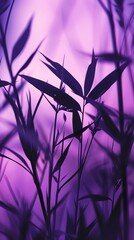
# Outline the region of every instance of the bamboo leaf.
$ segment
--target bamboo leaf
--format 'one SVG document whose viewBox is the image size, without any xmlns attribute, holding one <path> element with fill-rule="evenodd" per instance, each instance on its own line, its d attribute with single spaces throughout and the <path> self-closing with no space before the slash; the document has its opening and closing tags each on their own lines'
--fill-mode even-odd
<svg viewBox="0 0 134 240">
<path fill-rule="evenodd" d="M 33 59 L 35 55 L 38 51 L 38 49 L 39 49 L 41 45 L 44 40 L 42 40 L 39 44 L 35 50 L 29 57 L 26 61 L 18 71 L 16 75 L 20 75 L 18 74 L 23 71 L 23 70 L 27 68 Z"/>
<path fill-rule="evenodd" d="M 131 59 L 127 56 L 117 53 L 104 52 L 102 53 L 96 54 L 96 55 L 99 59 L 100 61 L 113 62 L 113 63 L 118 61 L 119 62 L 130 61 Z"/>
<path fill-rule="evenodd" d="M 112 134 L 112 137 L 118 141 L 122 140 L 121 139 L 121 137 L 120 132 L 112 119 L 108 114 L 103 106 L 104 105 L 99 105 L 99 110 L 106 126 L 108 130 L 110 133 L 111 136 Z"/>
<path fill-rule="evenodd" d="M 13 213 L 17 213 L 17 212 L 16 208 L 12 205 L 8 203 L 6 203 L 0 200 L 0 207 L 2 207 L 4 209 Z"/>
<path fill-rule="evenodd" d="M 80 139 L 80 137 L 82 133 L 80 130 L 82 129 L 82 125 L 81 120 L 79 114 L 76 110 L 73 110 L 73 118 L 72 116 L 73 127 L 74 137 L 77 137 L 75 138 Z"/>
<path fill-rule="evenodd" d="M 119 130 L 116 125 L 112 119 L 112 118 L 108 115 L 112 113 L 112 111 L 110 111 L 110 109 L 106 107 L 102 104 L 96 102 L 91 99 L 88 99 L 88 103 L 89 102 L 100 112 L 102 117 L 104 121 L 104 124 L 103 123 L 103 122 L 99 122 L 103 124 L 99 126 L 103 128 L 102 129 L 106 132 L 114 139 L 118 142 L 120 142 L 121 138 L 121 135 Z M 107 131 L 105 128 L 106 125 Z M 113 113 L 114 115 L 114 112 Z M 105 127 L 104 125 L 105 124 Z"/>
<path fill-rule="evenodd" d="M 10 83 L 6 81 L 2 80 L 0 80 L 0 88 L 3 87 L 4 87 L 8 85 L 10 85 Z"/>
<path fill-rule="evenodd" d="M 10 4 L 9 0 L 1 0 L 0 3 L 0 15 L 1 15 L 9 8 Z"/>
<path fill-rule="evenodd" d="M 88 103 L 88 98 L 94 99 L 95 100 L 103 95 L 117 80 L 118 82 L 118 78 L 120 74 L 121 75 L 125 68 L 129 65 L 130 61 L 127 61 L 118 68 L 113 71 L 108 75 L 100 82 L 97 85 L 90 93 L 88 96 L 87 101 Z"/>
<path fill-rule="evenodd" d="M 95 72 L 97 61 L 96 57 L 95 59 L 94 51 L 93 50 L 92 57 L 92 61 L 90 65 L 88 67 L 86 74 L 84 86 L 84 96 L 86 97 L 90 91 L 91 88 L 94 80 Z"/>
<path fill-rule="evenodd" d="M 62 140 L 57 143 L 57 145 L 58 145 L 62 142 L 66 140 L 80 135 L 88 129 L 90 128 L 90 126 L 94 123 L 90 123 L 92 124 L 89 124 L 86 126 L 77 131 L 73 132 L 73 133 L 68 135 L 62 139 Z"/>
<path fill-rule="evenodd" d="M 2 110 L 6 110 L 4 109 L 8 106 L 8 102 L 6 98 L 5 98 L 1 106 L 0 107 L 0 111 Z M 20 91 L 23 90 L 24 87 L 26 82 L 24 81 L 22 81 L 17 88 L 18 95 Z M 14 98 L 14 92 L 13 90 L 10 94 L 11 98 Z"/>
<path fill-rule="evenodd" d="M 70 146 L 72 142 L 72 140 L 68 145 L 59 159 L 56 164 L 53 171 L 53 174 L 61 168 L 62 164 L 63 164 L 65 159 L 66 159 Z"/>
<path fill-rule="evenodd" d="M 111 200 L 112 202 L 111 198 L 108 197 L 104 195 L 92 194 L 88 194 L 90 195 L 86 195 L 80 198 L 79 199 L 79 200 L 90 199 L 94 200 L 95 201 L 104 201 Z"/>
<path fill-rule="evenodd" d="M 28 23 L 25 29 L 15 44 L 13 48 L 11 60 L 12 63 L 16 57 L 21 53 L 24 48 L 26 44 L 30 34 L 32 21 L 33 17 L 32 17 Z"/>
<path fill-rule="evenodd" d="M 61 80 L 70 87 L 74 93 L 82 97 L 83 95 L 81 86 L 77 80 L 62 66 L 58 63 L 51 60 L 47 57 L 41 53 L 45 58 L 51 65 L 47 64 L 48 63 L 43 62 L 59 79 L 63 79 Z"/>
<path fill-rule="evenodd" d="M 31 171 L 21 164 L 15 160 L 5 155 L 0 153 L 0 157 L 5 158 L 12 161 L 13 162 L 20 166 L 24 169 L 31 174 Z"/>
<path fill-rule="evenodd" d="M 52 85 L 41 80 L 35 79 L 35 78 L 24 75 L 19 75 L 23 78 L 28 82 L 38 89 L 39 90 L 43 92 L 53 98 L 58 104 L 62 105 L 68 109 L 68 110 L 72 109 L 81 110 L 80 106 L 76 100 L 75 100 L 70 96 L 60 89 L 57 88 Z"/>
</svg>

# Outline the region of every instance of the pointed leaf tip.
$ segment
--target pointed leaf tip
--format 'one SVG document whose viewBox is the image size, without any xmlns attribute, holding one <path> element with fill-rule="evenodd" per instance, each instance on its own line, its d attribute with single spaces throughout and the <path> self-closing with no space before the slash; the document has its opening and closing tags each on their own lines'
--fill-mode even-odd
<svg viewBox="0 0 134 240">
<path fill-rule="evenodd" d="M 47 57 L 43 54 L 41 53 L 43 56 L 51 65 L 48 64 L 42 61 L 55 75 L 71 88 L 74 93 L 82 97 L 83 95 L 82 89 L 81 86 L 77 80 L 72 76 L 70 72 L 66 70 L 63 66 L 58 63 L 53 61 Z"/>
<path fill-rule="evenodd" d="M 38 79 L 29 76 L 23 75 L 19 75 L 23 78 L 28 82 L 34 86 L 36 88 L 42 92 L 48 95 L 54 99 L 58 104 L 63 106 L 69 110 L 75 109 L 76 110 L 81 111 L 81 108 L 78 102 L 66 93 L 52 85 L 48 83 Z"/>
<path fill-rule="evenodd" d="M 117 68 L 105 77 L 102 81 L 98 83 L 94 89 L 89 93 L 88 97 L 91 99 L 95 100 L 102 96 L 116 81 L 118 81 L 119 74 L 120 76 L 124 70 L 130 63 L 130 61 L 126 61 L 126 62 L 122 64 L 119 68 Z M 88 102 L 88 99 L 87 100 Z"/>
<path fill-rule="evenodd" d="M 27 25 L 25 29 L 15 44 L 13 48 L 11 60 L 12 63 L 15 59 L 16 58 L 17 58 L 20 53 L 21 53 L 25 46 L 28 40 L 30 34 L 32 21 L 33 20 L 33 16 L 32 16 Z"/>
<path fill-rule="evenodd" d="M 95 72 L 96 68 L 97 60 L 95 57 L 94 50 L 92 54 L 92 59 L 91 63 L 88 67 L 86 74 L 84 86 L 84 96 L 86 97 L 89 93 L 92 86 L 94 80 Z"/>
<path fill-rule="evenodd" d="M 69 149 L 71 145 L 72 141 L 71 141 L 66 148 L 62 154 L 54 168 L 53 173 L 53 174 L 60 169 L 60 168 L 64 162 L 65 158 L 66 159 Z"/>
<path fill-rule="evenodd" d="M 7 86 L 8 85 L 12 85 L 8 82 L 3 80 L 0 80 L 0 88 L 3 87 Z"/>
<path fill-rule="evenodd" d="M 86 195 L 78 199 L 81 200 L 88 199 L 92 199 L 94 201 L 105 201 L 110 200 L 111 202 L 111 198 L 108 197 L 104 195 L 94 194 L 88 194 L 90 195 Z"/>
</svg>

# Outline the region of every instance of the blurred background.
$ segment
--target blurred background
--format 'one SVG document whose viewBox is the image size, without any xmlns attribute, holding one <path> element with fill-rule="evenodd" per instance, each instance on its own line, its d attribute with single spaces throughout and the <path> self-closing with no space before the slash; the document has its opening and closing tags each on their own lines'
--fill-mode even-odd
<svg viewBox="0 0 134 240">
<path fill-rule="evenodd" d="M 92 50 L 97 57 L 101 54 L 112 53 L 113 49 L 110 27 L 107 15 L 100 3 L 103 3 L 108 8 L 108 1 L 82 0 L 39 0 L 16 0 L 14 3 L 9 23 L 6 37 L 9 55 L 11 57 L 12 50 L 15 43 L 27 25 L 28 22 L 32 16 L 32 23 L 31 32 L 26 47 L 13 64 L 14 75 L 29 56 L 43 39 L 43 42 L 38 52 L 29 66 L 22 73 L 31 76 L 47 81 L 55 86 L 59 86 L 60 82 L 45 66 L 40 60 L 43 60 L 41 52 L 53 60 L 60 63 L 62 65 L 64 60 L 64 67 L 78 80 L 82 87 L 84 86 L 84 80 L 87 68 L 91 61 Z M 125 20 L 125 32 L 121 26 L 119 13 L 116 8 L 116 1 L 112 0 L 112 5 L 114 16 L 115 31 L 118 51 L 122 54 L 133 59 L 134 49 L 134 27 L 133 23 L 134 13 L 134 4 L 132 0 L 123 1 L 123 16 Z M 19 193 L 20 195 L 24 194 L 27 200 L 31 200 L 35 190 L 33 186 L 33 181 L 27 172 L 20 168 L 13 163 L 8 161 L 6 166 L 5 175 L 9 178 L 10 182 Z M 126 113 L 133 115 L 134 98 L 134 90 L 132 82 L 132 77 L 134 70 L 131 63 L 131 69 L 127 69 L 122 75 L 123 89 L 124 109 Z M 44 134 L 39 137 L 45 138 L 49 141 L 50 130 L 48 133 L 47 129 L 50 129 L 53 122 L 53 113 L 46 102 L 42 102 L 37 115 L 36 122 L 38 130 L 44 128 Z M 99 56 L 96 71 L 93 87 L 115 68 L 115 64 L 112 60 L 100 58 Z M 1 111 L 0 121 L 1 137 L 5 135 L 10 130 L 13 125 L 14 117 L 11 109 L 8 107 Z M 105 155 L 95 143 L 91 150 L 91 155 L 94 159 L 89 163 L 85 175 L 85 179 L 88 175 L 89 171 L 93 171 L 97 163 L 107 163 L 107 159 Z M 117 88 L 115 83 L 106 94 L 102 97 L 102 101 L 109 106 L 118 109 Z M 22 93 L 22 105 L 25 113 L 27 110 L 25 108 L 29 91 L 31 91 L 33 108 L 37 102 L 40 95 L 38 91 L 29 84 L 27 84 Z M 0 52 L 1 63 L 0 68 L 0 78 L 3 80 L 11 81 L 3 55 L 2 48 Z M 1 181 L 0 193 L 4 198 L 9 197 L 9 193 L 6 181 L 4 177 Z M 111 146 L 111 140 L 106 134 L 98 133 L 98 139 L 108 147 Z M 9 142 L 9 146 L 13 149 L 18 147 L 18 152 L 22 152 L 17 136 Z M 1 15 L 1 20 L 4 27 L 8 12 Z M 95 110 L 89 104 L 87 111 L 94 114 Z M 65 163 L 64 171 L 70 171 L 70 164 Z M 67 132 L 70 133 L 72 127 L 69 120 L 67 127 Z M 133 186 L 132 170 L 130 172 L 129 180 Z M 100 177 L 107 173 L 104 170 L 107 165 L 100 172 Z M 59 120 L 59 126 L 62 125 L 63 119 L 62 116 Z M 72 96 L 75 95 L 67 88 L 67 92 Z M 74 159 L 75 153 L 72 149 L 71 155 Z M 4 99 L 1 90 L 1 104 Z M 91 182 L 100 181 L 98 176 L 98 180 L 90 179 Z M 87 116 L 85 123 L 90 122 Z M 73 167 L 76 167 L 75 161 L 72 163 Z M 130 194 L 133 195 L 133 191 L 130 188 Z M 81 101 L 78 97 L 75 96 L 76 100 Z M 110 162 L 110 175 L 112 171 Z M 110 179 L 108 185 L 111 185 Z M 69 113 L 67 118 L 70 119 Z M 94 178 L 96 178 L 94 172 Z M 75 190 L 75 182 L 74 187 Z"/>
</svg>

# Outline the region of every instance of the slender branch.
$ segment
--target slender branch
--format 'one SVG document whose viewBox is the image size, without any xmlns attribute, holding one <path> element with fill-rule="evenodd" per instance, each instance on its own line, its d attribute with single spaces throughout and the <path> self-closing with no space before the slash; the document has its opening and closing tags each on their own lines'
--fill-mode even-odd
<svg viewBox="0 0 134 240">
<path fill-rule="evenodd" d="M 52 240 L 52 236 L 51 221 L 51 196 L 52 186 L 53 170 L 54 158 L 55 146 L 56 130 L 57 124 L 58 108 L 58 104 L 57 106 L 57 111 L 55 113 L 54 125 L 53 132 L 53 136 L 52 149 L 52 153 L 50 161 L 49 170 L 49 181 L 48 186 L 49 184 L 48 189 L 48 207 L 47 205 L 48 210 L 48 214 L 49 234 L 50 239 Z"/>
<path fill-rule="evenodd" d="M 79 163 L 78 168 L 80 168 L 80 171 L 78 173 L 78 184 L 76 196 L 76 200 L 75 215 L 74 221 L 75 235 L 77 232 L 77 223 L 78 213 L 79 201 L 79 197 L 80 191 L 81 181 L 82 171 L 83 167 L 81 169 L 81 166 L 83 166 L 83 152 L 82 153 L 83 147 L 83 134 L 80 139 L 80 150 L 79 159 Z M 82 117 L 82 129 L 83 127 L 84 120 L 85 104 L 85 100 L 83 100 L 83 104 Z"/>
</svg>

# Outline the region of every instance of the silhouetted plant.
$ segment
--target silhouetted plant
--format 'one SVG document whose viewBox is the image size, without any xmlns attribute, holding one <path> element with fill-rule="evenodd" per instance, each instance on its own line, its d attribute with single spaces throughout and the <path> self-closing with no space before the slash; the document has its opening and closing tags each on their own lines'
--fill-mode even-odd
<svg viewBox="0 0 134 240">
<path fill-rule="evenodd" d="M 0 108 L 1 113 L 7 106 L 12 109 L 14 116 L 14 122 L 8 122 L 11 126 L 10 132 L 1 137 L 0 142 L 0 184 L 4 177 L 12 199 L 11 203 L 1 196 L 0 199 L 0 207 L 7 213 L 8 223 L 2 219 L 0 221 L 0 232 L 4 239 L 35 240 L 52 240 L 61 239 L 96 240 L 117 239 L 129 240 L 129 202 L 127 172 L 127 168 L 130 162 L 133 145 L 134 133 L 134 115 L 130 116 L 124 112 L 124 103 L 125 99 L 122 88 L 123 81 L 122 74 L 125 69 L 129 69 L 130 81 L 134 90 L 131 65 L 133 61 L 130 56 L 124 53 L 122 49 L 118 49 L 115 29 L 118 23 L 124 34 L 125 47 L 128 45 L 126 32 L 130 25 L 125 22 L 124 13 L 124 1 L 115 1 L 107 0 L 107 4 L 101 0 L 97 0 L 107 15 L 111 32 L 111 40 L 113 48 L 113 52 L 102 52 L 97 55 L 93 49 L 91 56 L 91 61 L 85 74 L 84 85 L 83 89 L 78 80 L 61 64 L 52 60 L 43 53 L 40 52 L 44 69 L 48 68 L 60 81 L 59 88 L 45 81 L 22 73 L 31 63 L 39 49 L 43 41 L 39 44 L 29 57 L 25 60 L 21 67 L 13 72 L 13 63 L 18 57 L 26 46 L 30 35 L 32 25 L 33 17 L 31 17 L 27 25 L 14 45 L 10 57 L 6 38 L 10 17 L 15 1 L 13 0 L 11 5 L 9 1 L 1 1 L 0 6 L 0 16 L 7 13 L 5 27 L 0 17 L 0 42 L 6 64 L 7 70 L 10 77 L 10 81 L 0 80 L 0 90 L 4 98 Z M 5 160 L 12 161 L 29 174 L 33 180 L 34 186 L 36 190 L 31 202 L 27 202 L 23 197 L 18 196 L 6 174 L 6 168 L 8 162 L 4 163 Z M 91 148 L 95 145 L 101 149 L 112 166 L 112 171 L 105 169 L 109 172 L 105 175 L 101 173 L 101 160 L 99 170 L 94 168 L 101 178 L 105 183 L 98 182 L 99 190 L 94 187 L 94 191 L 90 183 L 90 176 L 96 177 L 96 174 L 89 169 L 89 178 L 85 179 L 85 170 L 88 162 L 97 156 L 91 155 Z M 49 141 L 45 134 L 46 130 L 44 124 L 39 129 L 36 121 L 38 109 L 43 101 L 47 101 L 54 113 L 53 126 L 48 130 Z M 95 75 L 99 61 L 113 62 L 115 66 L 114 70 L 102 79 L 94 86 Z M 26 87 L 26 83 L 30 84 L 41 93 L 33 111 L 32 98 L 33 100 L 32 92 L 28 93 L 25 109 L 22 105 L 20 96 Z M 111 86 L 117 83 L 118 109 L 115 109 L 103 102 L 103 95 L 110 91 Z M 75 147 L 75 153 L 74 160 L 76 163 L 74 172 L 64 173 L 63 168 L 66 161 L 72 158 L 71 152 Z M 111 149 L 104 145 L 99 139 L 99 134 L 107 134 L 111 140 Z M 16 136 L 22 149 L 22 153 L 17 149 L 9 147 L 8 144 Z M 72 130 L 68 135 L 66 124 L 70 121 L 67 114 L 71 114 L 71 122 Z M 41 213 L 36 212 L 34 206 L 37 199 L 39 200 Z M 71 192 L 71 187 L 66 185 L 71 184 L 75 178 L 76 189 Z M 69 194 L 72 199 L 73 203 L 69 208 L 66 204 Z M 60 216 L 64 209 L 64 228 L 60 222 Z M 89 103 L 94 107 L 96 114 L 92 114 L 88 108 Z M 63 127 L 59 129 L 59 120 L 62 112 L 62 117 Z M 73 98 L 66 90 L 66 85 L 73 93 Z M 115 21 L 113 11 L 118 14 L 118 22 Z M 87 125 L 85 119 L 88 116 L 88 123 Z M 105 215 L 104 208 L 108 209 Z M 110 180 L 109 189 L 107 184 Z M 42 183 L 45 183 L 45 189 Z M 75 98 L 79 97 L 79 101 Z"/>
</svg>

